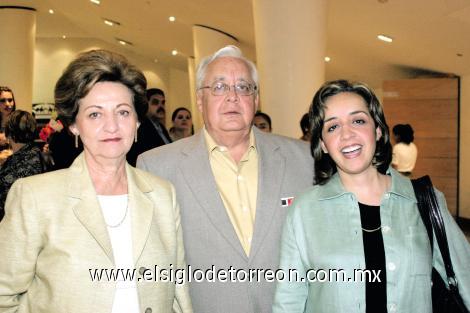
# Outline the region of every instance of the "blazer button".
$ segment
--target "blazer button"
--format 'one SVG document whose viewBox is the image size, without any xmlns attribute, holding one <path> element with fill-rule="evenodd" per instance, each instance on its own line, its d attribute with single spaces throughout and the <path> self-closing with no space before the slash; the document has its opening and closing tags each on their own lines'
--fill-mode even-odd
<svg viewBox="0 0 470 313">
<path fill-rule="evenodd" d="M 140 267 L 139 269 L 139 273 L 142 275 L 144 275 L 144 273 L 146 270 L 146 268 L 144 267 Z M 150 313 L 149 311 L 148 313 Z"/>
<path fill-rule="evenodd" d="M 152 309 L 150 308 L 146 308 L 145 311 L 145 313 L 152 313 Z"/>
</svg>

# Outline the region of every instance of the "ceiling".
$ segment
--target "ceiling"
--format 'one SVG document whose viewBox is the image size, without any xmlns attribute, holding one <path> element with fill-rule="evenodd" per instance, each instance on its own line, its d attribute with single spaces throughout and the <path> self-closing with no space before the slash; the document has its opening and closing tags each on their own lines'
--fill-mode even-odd
<svg viewBox="0 0 470 313">
<path fill-rule="evenodd" d="M 380 87 L 383 80 L 407 77 L 446 75 L 470 75 L 470 0 L 328 0 L 327 56 L 332 58 L 326 65 L 326 79 L 346 78 L 364 81 L 375 87 Z M 118 46 L 117 37 L 132 43 L 127 49 L 152 60 L 157 59 L 160 64 L 187 70 L 186 56 L 193 56 L 192 25 L 201 24 L 213 27 L 235 36 L 246 49 L 255 51 L 255 45 L 252 0 L 101 0 L 99 7 L 88 0 L 0 0 L 0 5 L 17 5 L 37 8 L 37 38 L 62 38 L 63 34 L 69 38 L 96 38 Z M 394 38 L 393 44 L 377 40 L 377 34 L 385 34 Z M 115 27 L 104 25 L 103 17 L 116 21 L 122 25 Z M 172 49 L 178 49 L 179 55 L 171 56 Z M 176 22 L 169 22 L 168 16 L 176 16 Z M 295 23 L 285 19 L 276 23 Z M 48 9 L 53 9 L 55 13 L 49 14 Z"/>
</svg>

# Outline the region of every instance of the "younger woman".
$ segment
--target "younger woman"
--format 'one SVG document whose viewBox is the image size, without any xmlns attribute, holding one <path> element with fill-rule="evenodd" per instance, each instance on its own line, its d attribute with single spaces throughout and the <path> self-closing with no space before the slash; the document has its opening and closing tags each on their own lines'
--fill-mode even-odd
<svg viewBox="0 0 470 313">
<path fill-rule="evenodd" d="M 326 83 L 315 94 L 309 113 L 312 124 L 311 150 L 315 161 L 315 175 L 316 185 L 295 200 L 293 209 L 288 212 L 281 245 L 280 268 L 298 273 L 298 279 L 285 280 L 278 283 L 273 308 L 273 313 L 286 312 L 356 312 L 360 313 L 407 312 L 432 313 L 431 290 L 431 272 L 433 265 L 442 276 L 445 272 L 438 246 L 431 252 L 427 233 L 420 216 L 415 195 L 410 180 L 389 167 L 391 159 L 391 147 L 388 129 L 381 106 L 373 92 L 363 84 L 341 80 Z M 448 212 L 443 194 L 436 190 L 439 204 L 445 223 L 450 252 L 460 291 L 466 305 L 470 308 L 470 245 Z"/>
</svg>

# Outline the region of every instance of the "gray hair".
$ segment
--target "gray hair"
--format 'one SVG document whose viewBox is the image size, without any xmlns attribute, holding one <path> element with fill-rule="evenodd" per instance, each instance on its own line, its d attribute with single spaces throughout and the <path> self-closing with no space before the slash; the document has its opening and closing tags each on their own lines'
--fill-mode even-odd
<svg viewBox="0 0 470 313">
<path fill-rule="evenodd" d="M 196 75 L 196 90 L 200 89 L 203 85 L 204 80 L 206 75 L 208 65 L 217 59 L 223 57 L 231 57 L 236 58 L 242 60 L 246 64 L 249 69 L 251 77 L 255 85 L 258 86 L 258 73 L 256 67 L 253 62 L 244 57 L 243 54 L 239 48 L 233 45 L 229 45 L 222 48 L 213 54 L 206 57 L 201 60 L 197 68 Z"/>
</svg>

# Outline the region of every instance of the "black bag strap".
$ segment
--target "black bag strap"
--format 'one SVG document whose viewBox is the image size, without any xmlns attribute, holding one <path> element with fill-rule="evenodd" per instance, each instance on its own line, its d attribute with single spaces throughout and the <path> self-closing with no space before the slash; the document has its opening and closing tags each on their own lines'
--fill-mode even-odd
<svg viewBox="0 0 470 313">
<path fill-rule="evenodd" d="M 458 287 L 450 256 L 448 244 L 445 231 L 444 223 L 430 177 L 427 175 L 420 178 L 412 180 L 412 183 L 418 203 L 419 211 L 427 230 L 431 245 L 433 249 L 433 238 L 432 233 L 434 232 L 443 260 L 446 272 L 449 289 L 458 292 Z"/>
</svg>

